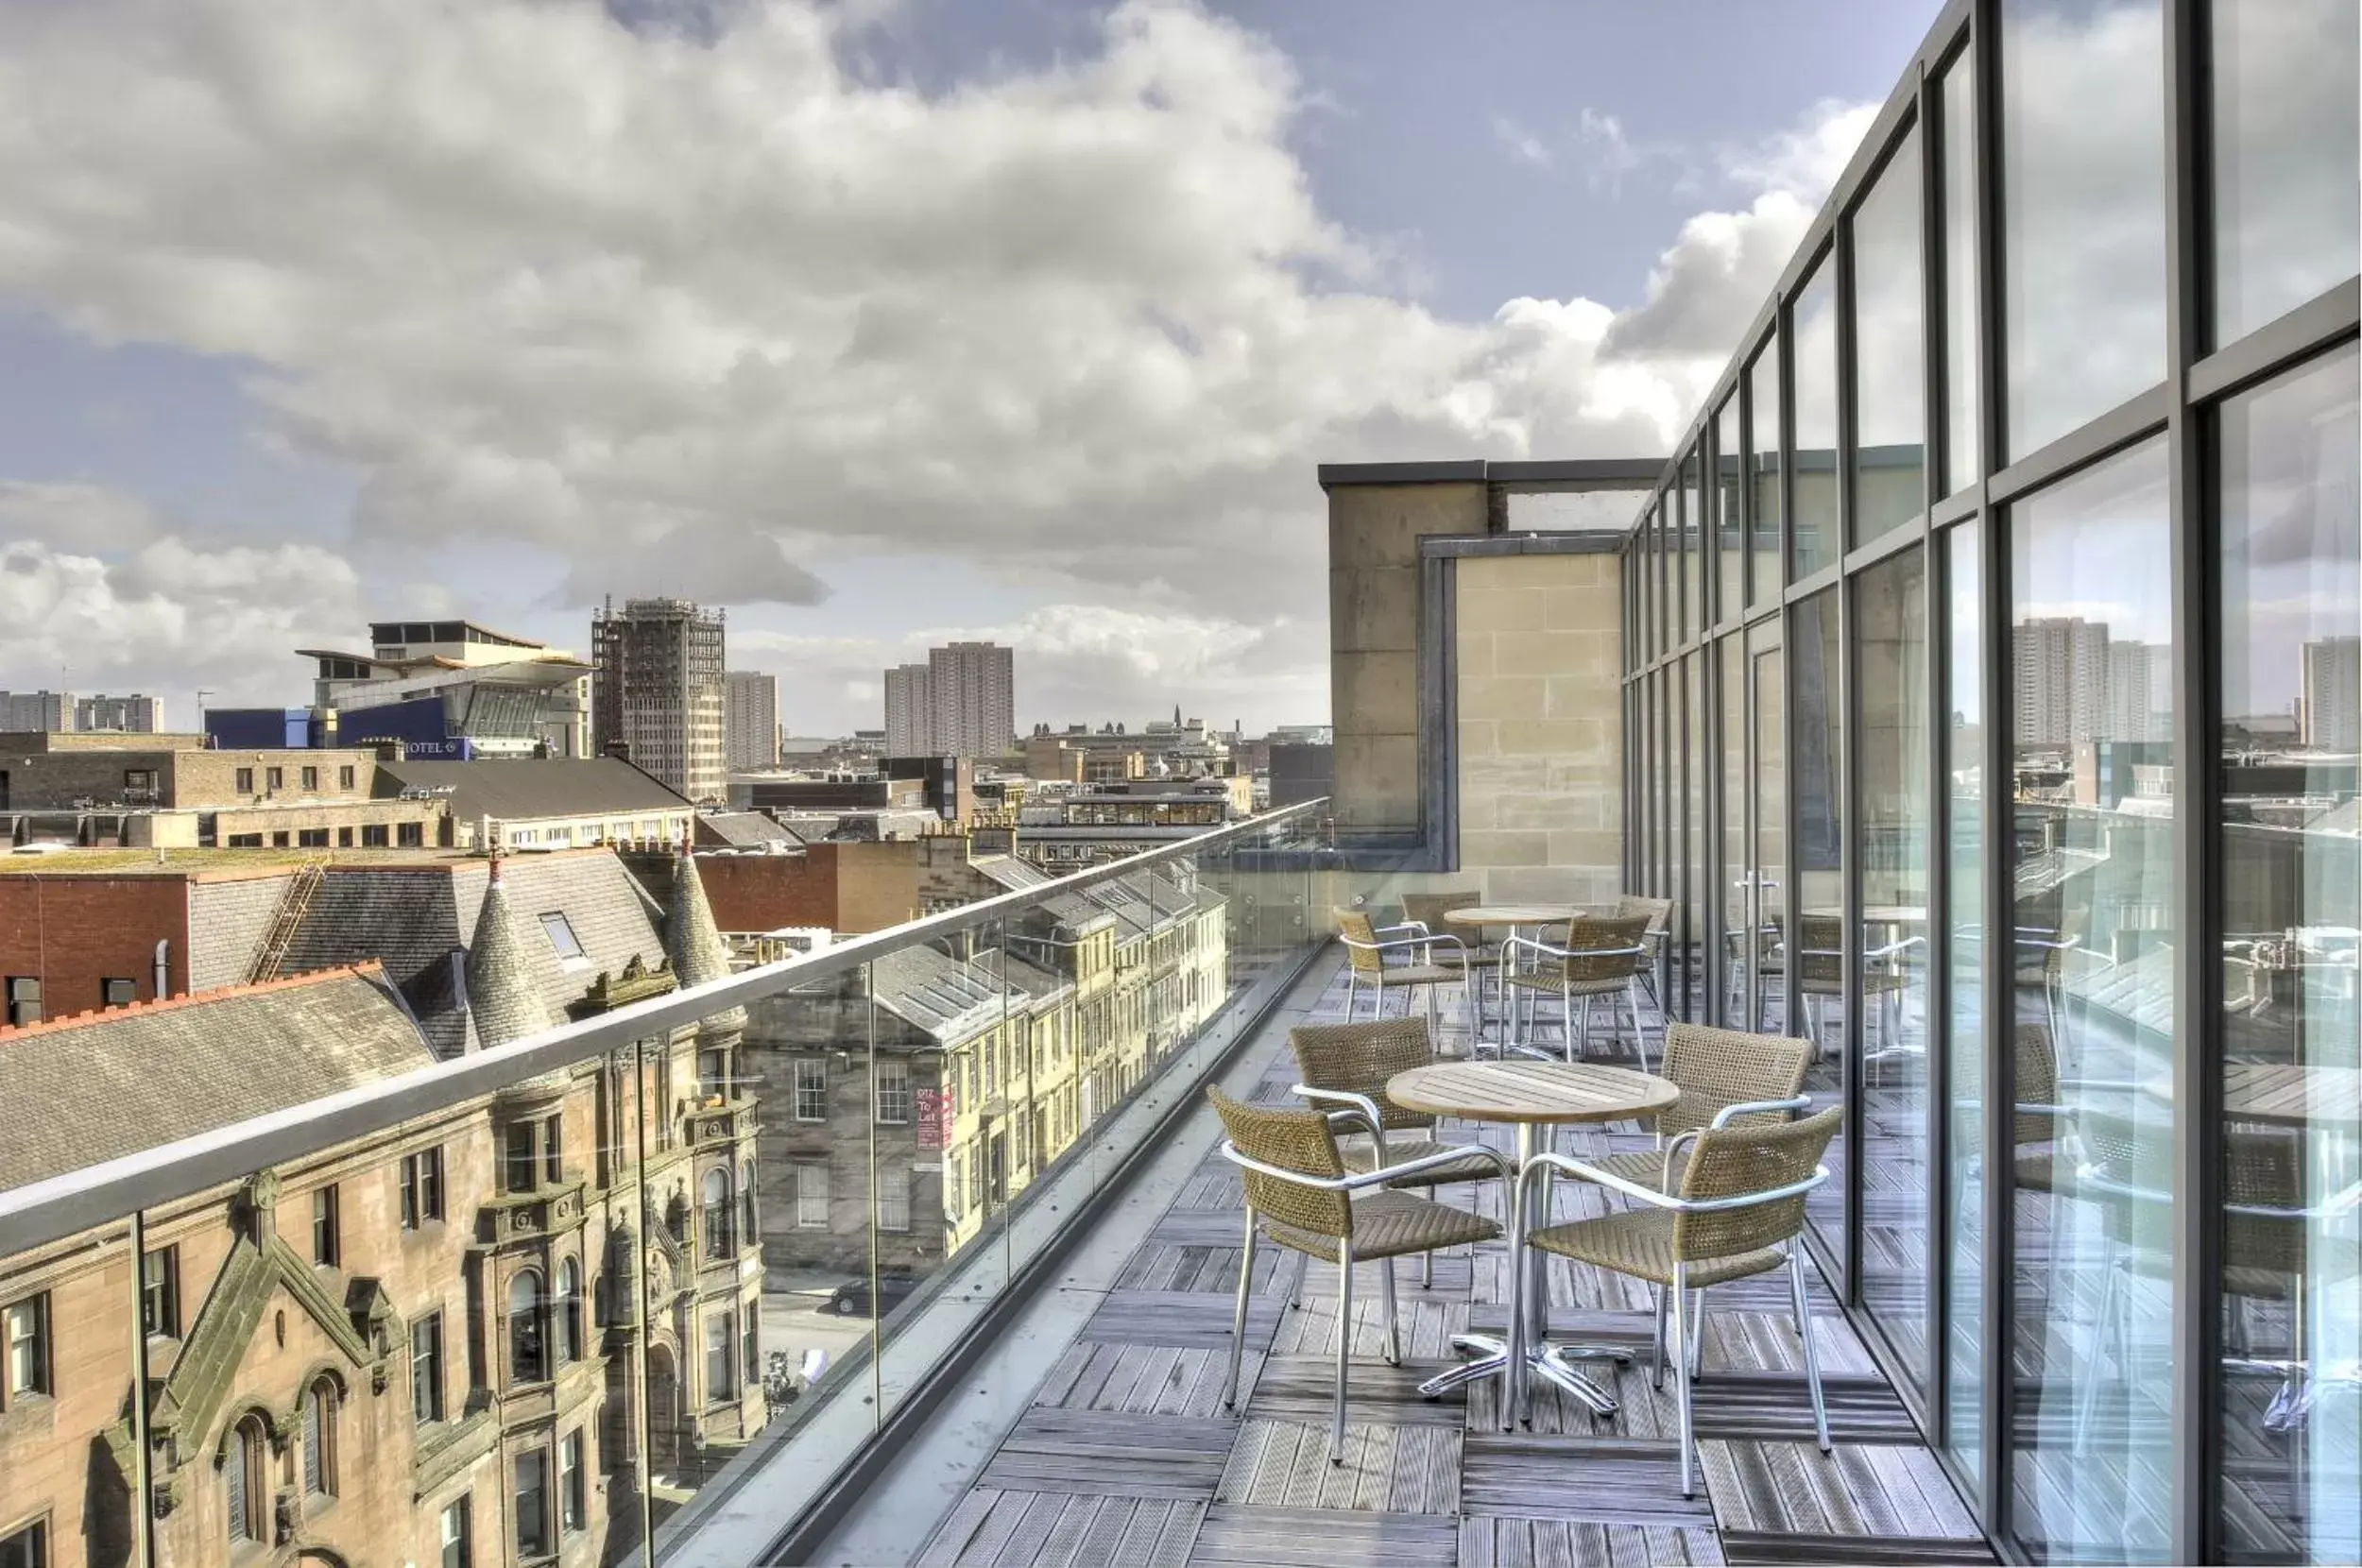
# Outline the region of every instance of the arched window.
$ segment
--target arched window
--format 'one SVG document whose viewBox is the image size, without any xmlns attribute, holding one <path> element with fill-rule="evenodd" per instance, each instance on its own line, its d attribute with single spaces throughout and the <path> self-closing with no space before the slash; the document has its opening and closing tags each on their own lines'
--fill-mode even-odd
<svg viewBox="0 0 2362 1568">
<path fill-rule="evenodd" d="M 228 1518 L 228 1536 L 232 1542 L 266 1541 L 269 1533 L 268 1478 L 265 1453 L 265 1436 L 260 1417 L 249 1414 L 237 1423 L 231 1435 L 224 1454 L 223 1474 Z"/>
<path fill-rule="evenodd" d="M 557 1363 L 562 1366 L 579 1358 L 581 1355 L 581 1331 L 580 1309 L 581 1299 L 580 1268 L 576 1260 L 570 1257 L 561 1262 L 557 1275 L 557 1288 L 554 1307 Z"/>
<path fill-rule="evenodd" d="M 527 1270 L 514 1277 L 509 1293 L 509 1333 L 511 1355 L 511 1381 L 516 1384 L 544 1381 L 548 1376 L 544 1349 L 542 1278 L 537 1270 Z"/>
<path fill-rule="evenodd" d="M 731 1236 L 732 1202 L 728 1173 L 722 1169 L 714 1169 L 705 1176 L 702 1186 L 705 1256 L 710 1260 L 727 1260 L 734 1249 Z"/>
<path fill-rule="evenodd" d="M 326 1376 L 315 1380 L 306 1395 L 303 1412 L 303 1456 L 306 1494 L 320 1497 L 333 1497 L 338 1493 L 336 1464 L 338 1396 L 334 1383 Z"/>
<path fill-rule="evenodd" d="M 756 1191 L 755 1164 L 749 1159 L 743 1163 L 741 1176 L 742 1235 L 746 1245 L 753 1245 L 760 1236 L 756 1206 Z"/>
</svg>

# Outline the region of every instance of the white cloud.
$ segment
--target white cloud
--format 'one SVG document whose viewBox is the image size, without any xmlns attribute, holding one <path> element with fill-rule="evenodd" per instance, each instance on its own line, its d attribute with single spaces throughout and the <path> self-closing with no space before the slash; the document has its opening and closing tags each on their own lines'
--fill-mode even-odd
<svg viewBox="0 0 2362 1568">
<path fill-rule="evenodd" d="M 1553 162 L 1553 155 L 1549 146 L 1540 136 L 1519 126 L 1505 116 L 1495 114 L 1490 122 L 1495 135 L 1514 161 L 1539 168 L 1547 168 Z"/>
<path fill-rule="evenodd" d="M 136 498 L 102 486 L 85 483 L 40 483 L 0 480 L 0 539 L 25 539 L 87 552 L 119 551 L 145 543 L 160 531 L 154 510 Z"/>
<path fill-rule="evenodd" d="M 1722 146 L 1715 159 L 1725 178 L 1746 189 L 1790 197 L 1809 210 L 1816 207 L 1835 182 L 1876 116 L 1878 106 L 1824 100 L 1814 105 L 1789 128 L 1758 142 Z"/>
<path fill-rule="evenodd" d="M 1316 711 L 1326 690 L 1319 461 L 1662 452 L 1778 269 L 1812 199 L 1804 187 L 1858 135 L 1863 111 L 1834 109 L 1733 168 L 1761 195 L 1685 227 L 1633 312 L 1581 298 L 1511 300 L 1486 322 L 1444 321 L 1407 298 L 1387 250 L 1325 215 L 1287 139 L 1306 102 L 1289 60 L 1260 40 L 1180 0 L 1130 0 L 1106 16 L 1097 51 L 932 94 L 845 68 L 863 12 L 791 0 L 710 7 L 696 27 L 625 28 L 597 7 L 522 0 L 94 0 L 0 10 L 0 291 L 105 340 L 145 339 L 248 361 L 274 438 L 363 475 L 352 528 L 373 555 L 487 540 L 553 553 L 564 605 L 659 579 L 726 604 L 813 603 L 833 554 L 933 553 L 1055 588 L 1079 612 L 1020 631 L 1056 658 L 1218 695 L 1260 672 Z M 82 571 L 78 592 L 177 659 L 208 656 L 160 629 L 170 620 L 284 660 L 276 606 L 202 596 L 208 550 L 192 540 L 181 584 L 141 567 L 162 525 L 120 517 L 87 547 L 61 534 L 54 499 L 0 514 L 0 537 L 43 544 L 42 571 Z M 0 622 L 0 671 L 43 657 L 50 633 Z M 1576 137 L 1614 160 L 1639 157 L 1615 120 L 1587 114 Z M 1126 637 L 1081 609 L 1156 617 L 1151 669 Z M 355 619 L 328 594 L 302 607 L 350 636 Z M 344 541 L 312 539 L 322 571 Z"/>
</svg>

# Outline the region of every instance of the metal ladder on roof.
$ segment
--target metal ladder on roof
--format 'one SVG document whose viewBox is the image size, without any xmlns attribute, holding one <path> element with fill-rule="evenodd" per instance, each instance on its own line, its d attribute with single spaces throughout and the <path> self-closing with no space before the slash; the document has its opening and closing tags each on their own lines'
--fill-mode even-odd
<svg viewBox="0 0 2362 1568">
<path fill-rule="evenodd" d="M 324 879 L 325 862 L 308 860 L 296 869 L 246 979 L 248 984 L 258 984 L 274 978 L 299 930 L 312 900 Z"/>
</svg>

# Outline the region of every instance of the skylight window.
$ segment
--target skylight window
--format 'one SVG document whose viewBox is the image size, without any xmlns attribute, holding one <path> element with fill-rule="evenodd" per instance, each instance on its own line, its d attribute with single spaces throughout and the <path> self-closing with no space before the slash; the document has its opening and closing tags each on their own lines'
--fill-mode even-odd
<svg viewBox="0 0 2362 1568">
<path fill-rule="evenodd" d="M 557 957 L 569 968 L 590 962 L 566 915 L 559 911 L 540 913 L 539 919 Z"/>
</svg>

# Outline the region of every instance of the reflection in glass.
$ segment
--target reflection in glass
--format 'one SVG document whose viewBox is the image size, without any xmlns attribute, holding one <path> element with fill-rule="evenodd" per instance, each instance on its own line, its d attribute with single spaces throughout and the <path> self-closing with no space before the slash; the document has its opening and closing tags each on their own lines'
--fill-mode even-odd
<svg viewBox="0 0 2362 1568">
<path fill-rule="evenodd" d="M 1702 595 L 1703 509 L 1700 496 L 1701 462 L 1695 447 L 1684 457 L 1680 470 L 1680 492 L 1669 515 L 1676 520 L 1683 608 L 1680 623 L 1683 641 L 1695 636 L 1706 621 Z"/>
<path fill-rule="evenodd" d="M 1704 592 L 1711 574 L 1703 554 L 1708 541 L 1703 486 L 1703 447 L 1693 447 L 1683 462 L 1681 473 L 1685 590 L 1688 606 L 1685 635 L 1694 638 L 1712 622 Z"/>
<path fill-rule="evenodd" d="M 1979 525 L 1973 519 L 1943 535 L 1946 602 L 1943 680 L 1948 716 L 1942 736 L 1947 822 L 1945 928 L 1951 934 L 1948 961 L 1949 998 L 1943 1021 L 1949 1115 L 1947 1162 L 1950 1274 L 1943 1316 L 1948 1336 L 1946 1442 L 1974 1475 L 1981 1470 L 1983 1190 L 1984 1186 L 1982 980 L 1984 890 L 1982 752 L 1985 722 Z"/>
<path fill-rule="evenodd" d="M 1749 399 L 1747 471 L 1751 477 L 1748 601 L 1750 608 L 1774 602 L 1785 583 L 1780 552 L 1782 418 L 1778 369 L 1778 338 L 1774 333 L 1748 370 Z"/>
<path fill-rule="evenodd" d="M 1837 452 L 1838 364 L 1834 267 L 1825 254 L 1799 292 L 1792 309 L 1794 398 L 1791 426 L 1793 473 L 1791 522 L 1793 578 L 1801 579 L 1836 560 L 1840 545 Z"/>
<path fill-rule="evenodd" d="M 1917 135 L 1904 135 L 1853 216 L 1854 405 L 1857 427 L 1852 523 L 1855 544 L 1865 543 L 1919 516 L 1925 507 L 1926 399 L 1921 228 L 1922 182 Z"/>
<path fill-rule="evenodd" d="M 1703 692 L 1704 654 L 1698 654 L 1684 660 L 1687 746 L 1686 773 L 1686 880 L 1680 918 L 1679 948 L 1683 960 L 1682 973 L 1675 984 L 1679 1015 L 1695 1022 L 1703 1020 L 1703 969 L 1699 958 L 1705 930 L 1706 818 L 1704 812 L 1709 762 L 1704 724 Z"/>
<path fill-rule="evenodd" d="M 1795 957 L 1802 1028 L 1795 1031 L 1816 1047 L 1806 1082 L 1817 1109 L 1842 1102 L 1845 1082 L 1844 902 L 1841 871 L 1844 705 L 1841 688 L 1838 590 L 1833 588 L 1803 601 L 1792 612 L 1789 642 L 1795 717 L 1794 820 Z M 1845 1139 L 1839 1139 L 1825 1157 L 1833 1177 L 1807 1199 L 1808 1219 L 1838 1259 L 1844 1254 Z"/>
<path fill-rule="evenodd" d="M 1753 772 L 1755 793 L 1754 893 L 1755 941 L 1745 958 L 1746 1010 L 1756 1031 L 1783 1031 L 1787 1018 L 1786 989 L 1785 893 L 1787 878 L 1785 694 L 1781 650 L 1774 649 L 1754 656 L 1754 717 Z"/>
<path fill-rule="evenodd" d="M 1735 618 L 1744 603 L 1742 582 L 1745 565 L 1740 502 L 1742 465 L 1739 433 L 1739 403 L 1736 393 L 1724 401 L 1715 419 L 1715 462 L 1714 508 L 1717 591 L 1714 613 L 1718 622 Z"/>
<path fill-rule="evenodd" d="M 2165 370 L 2166 179 L 2163 0 L 2003 0 L 2000 24 L 2003 275 L 2008 450 L 2021 457 L 2163 380 Z"/>
<path fill-rule="evenodd" d="M 2358 179 L 2357 96 L 2362 88 L 2362 9 L 2351 0 L 2216 0 L 2211 11 L 2216 343 L 2228 344 L 2362 269 L 2362 179 Z"/>
<path fill-rule="evenodd" d="M 2362 741 L 2362 493 L 2356 351 L 2350 346 L 2224 404 L 2220 425 L 2221 794 L 2219 914 L 2222 940 L 2221 1445 L 2225 1459 L 2217 1509 L 2228 1561 L 2353 1561 L 2362 1554 L 2362 1150 L 2357 1150 L 2357 933 L 2362 931 L 2362 856 L 2357 856 L 2355 754 Z"/>
<path fill-rule="evenodd" d="M 1723 993 L 1720 1021 L 1732 1028 L 1751 1028 L 1742 1001 L 1750 930 L 1754 917 L 1746 846 L 1746 668 L 1743 638 L 1733 636 L 1719 644 L 1721 768 L 1722 877 L 1724 906 L 1721 966 Z"/>
<path fill-rule="evenodd" d="M 1942 191 L 1945 457 L 1943 493 L 1955 492 L 1979 475 L 1979 321 L 1976 272 L 1977 236 L 1974 179 L 1977 122 L 1973 57 L 1964 49 L 1943 72 L 1940 89 L 1940 145 Z"/>
<path fill-rule="evenodd" d="M 1864 1304 L 1886 1329 L 1909 1376 L 1926 1390 L 1929 1360 L 1926 1339 L 1928 1273 L 1928 902 L 1926 580 L 1923 554 L 1911 548 L 1861 574 L 1854 583 L 1854 629 L 1858 703 L 1859 811 L 1857 841 L 1861 894 L 1857 930 L 1861 1004 L 1862 1233 L 1860 1266 Z"/>
<path fill-rule="evenodd" d="M 2020 1383 L 2013 1473 L 2016 1536 L 2036 1559 L 2157 1561 L 2168 1552 L 2172 1129 L 2170 1076 L 2175 1031 L 2171 627 L 2165 447 L 2156 440 L 2096 466 L 2011 508 L 2013 1038 L 2017 1125 L 2012 1358 Z"/>
</svg>

